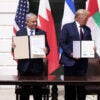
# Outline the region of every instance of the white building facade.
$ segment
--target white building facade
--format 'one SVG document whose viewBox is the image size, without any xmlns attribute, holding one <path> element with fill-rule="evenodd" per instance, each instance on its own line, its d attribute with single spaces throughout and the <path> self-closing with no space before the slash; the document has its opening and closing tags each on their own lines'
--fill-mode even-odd
<svg viewBox="0 0 100 100">
<path fill-rule="evenodd" d="M 12 35 L 13 37 L 13 27 L 15 15 L 17 9 L 18 1 L 20 0 L 0 0 L 0 75 L 5 74 L 9 75 L 12 74 L 17 74 L 17 64 L 15 60 L 13 60 L 13 57 L 11 53 Z"/>
</svg>

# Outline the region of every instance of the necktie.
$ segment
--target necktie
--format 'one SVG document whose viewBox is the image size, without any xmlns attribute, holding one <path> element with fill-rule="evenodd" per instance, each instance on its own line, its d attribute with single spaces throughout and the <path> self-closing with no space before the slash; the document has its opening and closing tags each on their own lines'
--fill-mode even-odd
<svg viewBox="0 0 100 100">
<path fill-rule="evenodd" d="M 83 37 L 83 33 L 81 25 L 80 27 L 80 38 L 82 41 Z"/>
<path fill-rule="evenodd" d="M 33 34 L 33 30 L 30 30 L 30 36 L 34 35 Z"/>
</svg>

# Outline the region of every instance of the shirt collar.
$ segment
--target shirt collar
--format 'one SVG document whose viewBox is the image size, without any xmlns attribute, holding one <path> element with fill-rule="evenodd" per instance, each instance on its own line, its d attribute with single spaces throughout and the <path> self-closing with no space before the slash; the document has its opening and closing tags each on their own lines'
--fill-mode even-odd
<svg viewBox="0 0 100 100">
<path fill-rule="evenodd" d="M 31 30 L 28 26 L 27 28 L 27 34 L 30 35 L 30 30 Z M 33 29 L 33 35 L 35 35 L 35 29 Z"/>
<path fill-rule="evenodd" d="M 80 27 L 80 25 L 76 20 L 76 23 L 77 27 Z"/>
</svg>

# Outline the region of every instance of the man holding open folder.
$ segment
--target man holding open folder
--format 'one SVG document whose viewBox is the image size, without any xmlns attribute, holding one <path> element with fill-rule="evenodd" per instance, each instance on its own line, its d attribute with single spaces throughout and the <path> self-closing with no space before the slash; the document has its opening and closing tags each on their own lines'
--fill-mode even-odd
<svg viewBox="0 0 100 100">
<path fill-rule="evenodd" d="M 67 76 L 82 76 L 86 75 L 88 64 L 88 59 L 86 58 L 78 58 L 73 56 L 73 41 L 90 40 L 92 40 L 91 33 L 91 31 L 89 27 L 87 26 L 86 25 L 88 18 L 89 13 L 85 10 L 84 9 L 80 9 L 76 12 L 75 17 L 75 21 L 71 23 L 66 24 L 64 25 L 60 34 L 59 40 L 59 44 L 60 46 L 63 50 L 61 57 L 61 62 L 64 66 L 64 75 Z M 76 86 L 72 85 L 70 86 L 65 86 L 65 100 L 85 100 L 85 91 L 83 86 Z M 77 50 L 76 52 L 78 52 Z"/>
<path fill-rule="evenodd" d="M 43 74 L 44 70 L 43 58 L 34 58 L 36 59 L 32 58 L 28 58 L 30 59 L 18 59 L 18 65 L 17 63 L 18 73 L 21 75 L 39 75 L 41 76 Z M 25 36 L 40 35 L 44 35 L 45 37 L 45 48 L 43 48 L 43 50 L 47 56 L 48 52 L 49 54 L 49 48 L 46 37 L 46 33 L 43 31 L 37 28 L 37 16 L 35 14 L 31 13 L 30 13 L 26 15 L 26 21 L 27 27 L 20 30 L 16 33 L 16 36 Z M 34 95 L 34 100 L 42 100 L 42 95 L 41 86 L 34 86 L 33 89 L 34 92 L 35 90 Z M 28 91 L 30 87 L 31 86 L 22 86 L 22 90 L 23 92 L 20 97 L 20 100 L 29 100 L 29 96 Z M 12 49 L 15 49 L 16 47 L 16 45 L 13 41 L 12 43 Z M 25 52 L 23 51 L 18 51 L 21 52 Z M 38 43 L 37 44 L 38 46 Z"/>
</svg>

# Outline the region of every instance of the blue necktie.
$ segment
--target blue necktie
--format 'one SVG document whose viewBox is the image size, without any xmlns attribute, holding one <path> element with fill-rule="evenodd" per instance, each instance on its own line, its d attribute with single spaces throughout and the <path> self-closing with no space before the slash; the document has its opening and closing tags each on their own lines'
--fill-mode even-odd
<svg viewBox="0 0 100 100">
<path fill-rule="evenodd" d="M 33 34 L 33 30 L 30 30 L 30 36 L 34 35 Z"/>
</svg>

